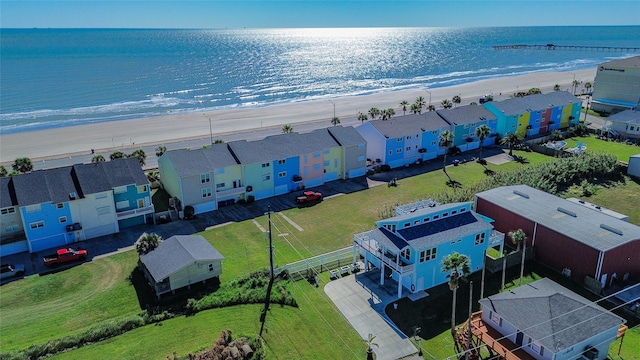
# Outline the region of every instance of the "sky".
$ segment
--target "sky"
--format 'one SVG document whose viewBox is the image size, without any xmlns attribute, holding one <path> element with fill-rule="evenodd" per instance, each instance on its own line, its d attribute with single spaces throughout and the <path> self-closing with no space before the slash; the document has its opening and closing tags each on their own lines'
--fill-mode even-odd
<svg viewBox="0 0 640 360">
<path fill-rule="evenodd" d="M 76 0 L 68 1 L 46 0 L 0 0 L 0 28 L 195 28 L 202 29 L 354 27 L 456 27 L 586 25 L 640 25 L 640 0 L 501 0 L 435 1 L 429 0 L 397 1 L 343 0 L 306 0 L 284 1 L 275 0 L 231 1 L 205 0 L 192 1 L 124 0 Z"/>
</svg>

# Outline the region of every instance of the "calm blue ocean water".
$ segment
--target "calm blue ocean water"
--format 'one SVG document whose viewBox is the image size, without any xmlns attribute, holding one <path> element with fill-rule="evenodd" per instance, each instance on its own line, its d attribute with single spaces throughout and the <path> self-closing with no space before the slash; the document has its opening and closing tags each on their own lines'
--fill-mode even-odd
<svg viewBox="0 0 640 360">
<path fill-rule="evenodd" d="M 541 44 L 639 47 L 640 43 L 640 26 L 622 27 L 539 27 L 483 28 L 272 29 L 268 30 L 120 30 L 98 29 L 6 29 L 0 30 L 0 132 L 7 133 L 85 123 L 236 107 L 259 106 L 276 103 L 302 101 L 348 95 L 357 95 L 419 87 L 437 87 L 494 77 L 552 70 L 561 71 L 590 68 L 603 61 L 634 55 L 618 52 L 509 50 L 505 51 L 492 50 L 491 45 L 512 44 Z"/>
</svg>

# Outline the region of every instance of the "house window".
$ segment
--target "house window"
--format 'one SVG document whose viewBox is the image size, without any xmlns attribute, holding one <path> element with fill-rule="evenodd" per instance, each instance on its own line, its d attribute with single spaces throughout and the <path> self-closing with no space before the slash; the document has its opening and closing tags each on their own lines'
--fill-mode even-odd
<svg viewBox="0 0 640 360">
<path fill-rule="evenodd" d="M 225 187 L 225 183 L 223 182 L 224 183 L 220 183 L 216 184 L 216 188 L 217 190 L 221 189 Z"/>
<path fill-rule="evenodd" d="M 316 164 L 313 166 L 313 170 L 315 171 L 319 171 L 321 170 L 321 166 L 320 164 Z"/>
<path fill-rule="evenodd" d="M 532 350 L 536 353 L 539 353 L 541 356 L 543 353 L 543 351 L 541 346 L 538 342 L 532 341 L 530 345 Z"/>
<path fill-rule="evenodd" d="M 57 209 L 63 209 L 64 207 L 64 203 L 57 203 L 56 205 Z"/>
<path fill-rule="evenodd" d="M 327 167 L 331 166 L 330 165 L 330 161 L 329 160 L 325 160 L 324 162 L 324 166 Z"/>
<path fill-rule="evenodd" d="M 324 152 L 324 154 L 329 154 L 330 153 L 330 149 L 325 149 Z"/>
<path fill-rule="evenodd" d="M 451 213 L 451 215 L 453 215 L 457 214 L 457 210 L 452 210 Z"/>
<path fill-rule="evenodd" d="M 363 150 L 365 147 L 365 145 L 363 144 L 359 144 L 358 146 L 358 150 Z"/>
<path fill-rule="evenodd" d="M 29 213 L 36 212 L 41 210 L 41 205 L 39 204 L 35 204 L 37 205 L 30 205 L 26 207 L 26 212 Z"/>
<path fill-rule="evenodd" d="M 223 174 L 225 173 L 225 169 L 223 168 L 218 168 L 220 169 L 215 169 L 214 174 L 218 175 Z"/>
<path fill-rule="evenodd" d="M 212 272 L 214 270 L 214 266 L 213 264 L 209 264 L 208 267 L 210 272 Z"/>
<path fill-rule="evenodd" d="M 362 155 L 358 157 L 358 161 L 360 162 L 365 160 L 365 156 Z"/>
<path fill-rule="evenodd" d="M 105 207 L 101 207 L 97 208 L 97 215 L 102 215 L 109 214 L 110 212 L 110 207 L 108 206 L 103 206 Z"/>
<path fill-rule="evenodd" d="M 107 194 L 105 193 L 99 193 L 101 194 L 97 194 L 95 197 L 95 199 L 102 199 L 107 198 Z"/>
<path fill-rule="evenodd" d="M 388 153 L 390 154 L 388 155 L 390 155 L 394 154 L 393 153 L 392 149 L 391 151 L 390 149 Z"/>
<path fill-rule="evenodd" d="M 13 207 L 8 207 L 10 208 L 5 208 L 1 209 L 1 214 L 3 215 L 7 215 L 13 213 L 15 213 L 15 208 Z"/>
<path fill-rule="evenodd" d="M 114 191 L 115 194 L 118 194 L 125 193 L 127 190 L 126 186 L 121 186 L 119 187 L 115 187 L 113 191 Z"/>
<path fill-rule="evenodd" d="M 448 215 L 448 213 L 446 212 L 442 214 L 442 217 L 447 217 Z"/>
<path fill-rule="evenodd" d="M 434 215 L 433 218 L 435 220 L 439 219 L 440 216 L 438 215 Z"/>
<path fill-rule="evenodd" d="M 409 135 L 405 137 L 407 138 L 405 139 L 411 139 L 412 138 L 411 135 Z"/>
<path fill-rule="evenodd" d="M 471 123 L 470 125 L 473 127 L 477 126 L 476 125 L 476 123 Z"/>
<path fill-rule="evenodd" d="M 407 147 L 406 147 L 405 151 L 410 151 L 411 149 L 411 147 L 409 146 Z"/>
<path fill-rule="evenodd" d="M 270 174 L 263 174 L 262 177 L 262 181 L 266 181 L 270 180 Z"/>
<path fill-rule="evenodd" d="M 432 141 L 431 144 L 433 146 L 437 145 L 436 144 L 436 141 Z"/>
<path fill-rule="evenodd" d="M 475 243 L 475 245 L 479 245 L 484 243 L 485 241 L 485 233 L 480 233 L 482 234 L 476 234 Z"/>
<path fill-rule="evenodd" d="M 7 232 L 15 232 L 19 230 L 20 229 L 19 225 L 16 224 L 6 225 L 5 230 Z"/>
<path fill-rule="evenodd" d="M 461 239 L 456 239 L 458 240 L 451 241 L 450 244 L 453 245 L 454 245 L 461 242 L 463 240 Z"/>
<path fill-rule="evenodd" d="M 281 165 L 282 165 L 286 163 L 286 159 L 280 159 L 282 160 L 278 160 L 278 164 Z"/>
<path fill-rule="evenodd" d="M 212 197 L 212 192 L 210 187 L 207 187 L 202 189 L 202 198 Z"/>
<path fill-rule="evenodd" d="M 397 142 L 401 142 L 402 140 L 401 136 L 400 138 L 397 138 Z"/>
<path fill-rule="evenodd" d="M 44 221 L 38 221 L 36 222 L 30 223 L 30 228 L 32 229 L 43 228 L 45 225 Z"/>
<path fill-rule="evenodd" d="M 210 174 L 206 173 L 208 174 L 201 174 L 200 179 L 201 177 L 201 183 L 209 183 L 210 181 Z"/>
<path fill-rule="evenodd" d="M 397 148 L 396 151 L 396 153 L 401 153 L 402 152 L 402 148 Z"/>
<path fill-rule="evenodd" d="M 424 250 L 420 252 L 420 258 L 419 262 L 423 262 L 431 260 L 436 258 L 437 250 L 437 248 L 434 248 L 430 249 Z"/>
<path fill-rule="evenodd" d="M 465 208 L 461 208 L 460 211 L 460 213 L 464 212 L 467 210 Z"/>
<path fill-rule="evenodd" d="M 321 156 L 320 152 L 316 152 L 313 154 L 313 158 L 319 158 Z"/>
<path fill-rule="evenodd" d="M 121 210 L 121 209 L 125 209 L 129 207 L 129 201 L 127 200 L 123 200 L 125 201 L 120 201 L 116 203 L 116 209 Z"/>
<path fill-rule="evenodd" d="M 406 259 L 409 260 L 410 260 L 411 256 L 411 252 L 410 248 L 407 248 L 401 252 L 401 256 Z"/>
<path fill-rule="evenodd" d="M 146 193 L 148 190 L 147 185 L 141 185 L 140 187 L 139 185 L 137 189 L 138 193 Z"/>
<path fill-rule="evenodd" d="M 430 221 L 430 217 L 427 217 L 423 219 L 423 223 L 424 221 L 425 223 Z"/>
<path fill-rule="evenodd" d="M 65 223 L 67 222 L 67 218 L 66 216 L 62 216 L 60 217 L 59 218 L 59 223 Z"/>
<path fill-rule="evenodd" d="M 287 176 L 287 172 L 285 171 L 280 172 L 278 174 L 278 178 L 283 178 Z"/>
<path fill-rule="evenodd" d="M 262 168 L 269 167 L 270 165 L 270 163 L 266 162 L 267 163 L 262 163 L 261 166 Z"/>
<path fill-rule="evenodd" d="M 503 325 L 502 324 L 502 319 L 499 315 L 494 312 L 490 311 L 490 320 L 499 326 Z"/>
<path fill-rule="evenodd" d="M 420 220 L 419 219 L 414 221 L 414 225 L 416 225 L 420 224 Z"/>
<path fill-rule="evenodd" d="M 432 132 L 433 135 L 437 135 L 437 130 L 435 130 L 433 131 Z"/>
<path fill-rule="evenodd" d="M 403 224 L 403 228 L 407 228 L 410 227 L 411 223 L 410 225 L 410 222 L 405 223 Z"/>
<path fill-rule="evenodd" d="M 468 134 L 465 134 L 462 136 L 464 140 L 465 139 L 468 137 Z"/>
</svg>

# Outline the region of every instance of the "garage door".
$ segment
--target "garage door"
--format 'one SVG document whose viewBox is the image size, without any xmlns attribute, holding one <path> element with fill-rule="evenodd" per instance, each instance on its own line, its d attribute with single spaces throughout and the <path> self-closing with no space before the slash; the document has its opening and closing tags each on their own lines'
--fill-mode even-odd
<svg viewBox="0 0 640 360">
<path fill-rule="evenodd" d="M 53 248 L 62 247 L 66 246 L 66 239 L 64 234 L 60 234 L 51 237 L 42 239 L 34 240 L 30 242 L 31 246 L 31 252 L 35 252 Z"/>
<path fill-rule="evenodd" d="M 284 194 L 289 192 L 287 183 L 284 185 L 275 186 L 275 195 L 279 195 Z"/>
<path fill-rule="evenodd" d="M 192 205 L 194 209 L 194 214 L 198 214 L 215 210 L 215 204 L 212 202 L 208 202 L 202 204 Z"/>
<path fill-rule="evenodd" d="M 337 180 L 338 178 L 338 172 L 329 172 L 325 174 L 324 175 L 324 180 L 325 182 Z"/>
</svg>

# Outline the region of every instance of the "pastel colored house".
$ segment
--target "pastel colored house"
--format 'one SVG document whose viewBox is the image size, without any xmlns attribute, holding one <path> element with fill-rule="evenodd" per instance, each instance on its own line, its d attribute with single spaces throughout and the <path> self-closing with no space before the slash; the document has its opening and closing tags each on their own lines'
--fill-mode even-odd
<svg viewBox="0 0 640 360">
<path fill-rule="evenodd" d="M 509 99 L 498 102 L 488 102 L 482 105 L 497 117 L 496 131 L 501 137 L 508 133 L 515 132 L 520 138 L 527 138 L 545 134 L 551 131 L 578 125 L 583 101 L 566 91 L 555 91 L 547 94 L 537 94 Z"/>
<path fill-rule="evenodd" d="M 413 114 L 395 117 L 389 120 L 375 120 L 366 122 L 356 128 L 357 130 L 367 142 L 367 158 L 378 164 L 384 164 L 394 168 L 436 158 L 440 154 L 444 154 L 445 149 L 439 149 L 439 134 L 445 130 L 451 130 L 451 126 L 435 112 L 428 112 L 423 114 Z"/>
<path fill-rule="evenodd" d="M 190 150 L 186 149 L 167 151 L 158 159 L 158 165 L 163 188 L 173 197 L 179 200 L 178 210 L 181 215 L 185 206 L 192 206 L 196 214 L 211 211 L 244 198 L 245 190 L 243 179 L 242 167 L 236 160 L 225 144 L 215 144 L 205 148 Z"/>
<path fill-rule="evenodd" d="M 358 132 L 354 127 L 333 126 L 327 129 L 330 134 L 340 146 L 339 151 L 342 158 L 342 172 L 338 177 L 342 179 L 350 179 L 366 175 L 366 160 L 367 142 Z"/>
<path fill-rule="evenodd" d="M 478 127 L 485 124 L 490 130 L 489 134 L 483 141 L 483 146 L 489 146 L 494 144 L 497 130 L 497 117 L 483 106 L 473 105 L 467 105 L 445 110 L 437 110 L 438 115 L 452 125 L 454 138 L 452 146 L 457 146 L 462 152 L 475 149 L 480 148 L 480 141 L 475 132 Z"/>
<path fill-rule="evenodd" d="M 137 159 L 131 158 L 93 164 L 84 164 L 44 170 L 12 176 L 8 179 L 2 180 L 3 192 L 9 194 L 3 201 L 3 208 L 5 213 L 1 218 L 4 238 L 1 249 L 3 255 L 26 251 L 33 252 L 65 245 L 79 241 L 119 232 L 120 228 L 153 221 L 154 208 L 151 202 L 149 185 Z"/>
<path fill-rule="evenodd" d="M 529 358 L 544 360 L 607 359 L 611 343 L 618 337 L 623 335 L 626 329 L 625 320 L 549 279 L 544 278 L 534 282 L 479 300 L 482 307 L 481 322 L 474 320 L 472 330 L 475 336 L 481 335 L 488 347 L 495 347 L 494 343 L 503 343 L 506 348 L 517 349 L 505 358 Z M 494 342 L 489 339 L 494 337 L 500 339 Z M 494 336 L 488 328 L 496 332 Z"/>
<path fill-rule="evenodd" d="M 620 137 L 624 139 L 635 140 L 640 140 L 640 111 L 635 109 L 631 110 L 625 110 L 609 116 L 605 120 L 605 124 L 602 129 L 608 132 L 615 137 Z"/>
<path fill-rule="evenodd" d="M 225 257 L 200 235 L 175 235 L 165 240 L 155 249 L 140 256 L 139 265 L 150 285 L 154 290 L 158 298 L 163 294 L 183 288 L 190 288 L 192 284 L 202 283 L 219 277 L 222 273 L 222 262 Z"/>
<path fill-rule="evenodd" d="M 527 247 L 533 246 L 535 257 L 537 261 L 582 283 L 587 276 L 601 283 L 603 288 L 609 286 L 614 279 L 626 280 L 631 277 L 640 275 L 640 227 L 603 212 L 599 207 L 585 206 L 525 185 L 516 185 L 496 188 L 476 194 L 474 207 L 477 212 L 496 220 L 493 224 L 497 230 L 504 233 L 521 228 L 527 235 Z"/>
<path fill-rule="evenodd" d="M 591 108 L 595 111 L 614 114 L 621 111 L 640 107 L 640 56 L 634 56 L 623 59 L 618 59 L 603 63 L 598 66 L 593 86 L 593 95 L 591 101 Z"/>
<path fill-rule="evenodd" d="M 419 292 L 447 282 L 446 273 L 442 272 L 442 259 L 456 251 L 470 257 L 472 273 L 482 268 L 484 253 L 490 247 L 497 247 L 502 250 L 504 234 L 494 231 L 490 219 L 479 215 L 471 210 L 471 203 L 457 203 L 438 205 L 432 202 L 423 202 L 396 208 L 396 216 L 376 222 L 376 229 L 354 235 L 354 254 L 360 254 L 364 259 L 365 269 L 369 270 L 374 266 L 380 274 L 380 284 L 384 284 L 386 278 L 390 275 L 397 283 L 397 294 L 400 299 L 404 291 Z"/>
</svg>

